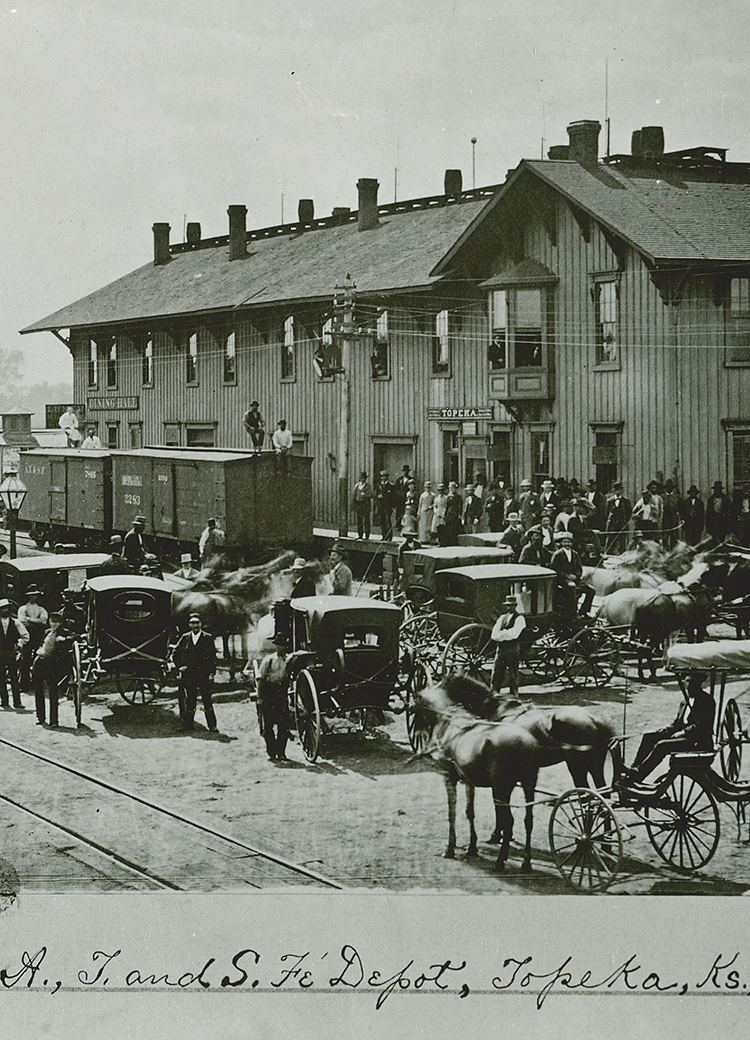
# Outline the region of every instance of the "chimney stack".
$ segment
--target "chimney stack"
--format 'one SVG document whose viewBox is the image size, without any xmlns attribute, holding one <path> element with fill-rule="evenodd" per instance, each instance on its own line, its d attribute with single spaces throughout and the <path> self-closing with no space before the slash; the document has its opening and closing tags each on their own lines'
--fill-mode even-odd
<svg viewBox="0 0 750 1040">
<path fill-rule="evenodd" d="M 230 205 L 227 210 L 229 219 L 229 261 L 245 258 L 247 254 L 246 239 L 246 223 L 247 207 L 243 205 Z"/>
<path fill-rule="evenodd" d="M 376 178 L 360 178 L 357 183 L 358 195 L 358 228 L 360 232 L 372 229 L 379 226 L 377 196 L 379 184 Z"/>
<path fill-rule="evenodd" d="M 444 176 L 444 192 L 446 196 L 460 196 L 462 191 L 462 171 L 459 169 L 446 169 Z"/>
<path fill-rule="evenodd" d="M 571 123 L 567 128 L 569 139 L 569 159 L 577 162 L 587 168 L 597 167 L 598 161 L 598 142 L 601 125 L 597 120 L 581 120 Z"/>
<path fill-rule="evenodd" d="M 298 215 L 299 223 L 304 224 L 312 223 L 314 219 L 314 203 L 312 199 L 300 199 L 298 205 Z"/>
<path fill-rule="evenodd" d="M 548 150 L 548 159 L 557 161 L 562 160 L 569 160 L 569 145 L 552 145 Z"/>
<path fill-rule="evenodd" d="M 154 266 L 164 265 L 170 261 L 170 224 L 161 222 L 159 223 L 154 223 L 152 227 L 154 244 Z"/>
<path fill-rule="evenodd" d="M 663 157 L 664 151 L 664 132 L 662 126 L 646 126 L 641 129 L 640 134 L 640 142 L 641 152 L 644 157 L 657 159 Z"/>
<path fill-rule="evenodd" d="M 350 207 L 334 207 L 332 213 L 332 223 L 335 225 L 342 225 L 348 223 L 351 211 Z"/>
<path fill-rule="evenodd" d="M 201 225 L 197 222 L 188 222 L 186 230 L 186 240 L 189 245 L 197 245 L 201 240 Z"/>
</svg>

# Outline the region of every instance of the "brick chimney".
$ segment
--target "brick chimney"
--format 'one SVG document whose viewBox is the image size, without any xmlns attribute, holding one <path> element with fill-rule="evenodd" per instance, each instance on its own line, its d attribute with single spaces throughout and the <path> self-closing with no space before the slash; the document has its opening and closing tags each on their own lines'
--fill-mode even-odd
<svg viewBox="0 0 750 1040">
<path fill-rule="evenodd" d="M 332 219 L 331 223 L 335 225 L 342 225 L 348 223 L 351 212 L 350 207 L 334 207 L 332 213 Z"/>
<path fill-rule="evenodd" d="M 376 178 L 360 178 L 357 183 L 358 195 L 358 231 L 364 231 L 372 229 L 379 225 L 377 196 L 379 184 Z"/>
<path fill-rule="evenodd" d="M 247 256 L 246 237 L 246 223 L 247 207 L 243 205 L 230 205 L 227 210 L 229 221 L 229 261 L 241 259 Z"/>
<path fill-rule="evenodd" d="M 159 223 L 154 223 L 152 227 L 154 244 L 154 266 L 164 265 L 170 261 L 170 224 L 161 222 Z"/>
<path fill-rule="evenodd" d="M 446 169 L 444 176 L 444 194 L 447 196 L 460 196 L 462 191 L 462 171 L 459 169 Z"/>
<path fill-rule="evenodd" d="M 304 224 L 312 223 L 314 219 L 314 201 L 311 199 L 300 199 L 298 205 L 298 215 L 299 223 Z"/>
<path fill-rule="evenodd" d="M 569 159 L 577 162 L 587 168 L 596 167 L 598 160 L 598 142 L 602 124 L 595 120 L 581 120 L 571 123 L 567 128 L 569 139 Z"/>
<path fill-rule="evenodd" d="M 198 222 L 188 222 L 186 230 L 186 240 L 189 245 L 197 245 L 201 240 L 201 224 Z"/>
</svg>

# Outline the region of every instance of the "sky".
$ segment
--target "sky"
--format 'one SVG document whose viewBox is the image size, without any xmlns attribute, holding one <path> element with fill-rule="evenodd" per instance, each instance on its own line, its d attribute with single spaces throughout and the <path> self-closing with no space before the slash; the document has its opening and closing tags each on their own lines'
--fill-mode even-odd
<svg viewBox="0 0 750 1040">
<path fill-rule="evenodd" d="M 201 222 L 204 238 L 227 233 L 227 205 L 241 203 L 248 207 L 248 228 L 281 222 L 295 220 L 299 198 L 313 198 L 317 217 L 338 205 L 357 207 L 356 180 L 373 176 L 380 181 L 379 201 L 388 202 L 400 199 L 441 193 L 445 168 L 462 168 L 465 188 L 473 186 L 471 137 L 475 137 L 476 186 L 499 183 L 522 158 L 539 158 L 544 146 L 567 142 L 566 125 L 576 119 L 610 119 L 612 153 L 629 151 L 631 131 L 645 125 L 663 125 L 667 150 L 702 145 L 725 147 L 734 161 L 750 161 L 748 128 L 750 7 L 746 0 L 627 0 L 285 0 L 0 0 L 0 221 L 0 349 L 23 349 L 26 382 L 69 380 L 72 367 L 67 349 L 49 333 L 20 337 L 18 330 L 152 259 L 152 223 L 168 221 L 173 241 L 182 241 L 186 220 Z"/>
</svg>

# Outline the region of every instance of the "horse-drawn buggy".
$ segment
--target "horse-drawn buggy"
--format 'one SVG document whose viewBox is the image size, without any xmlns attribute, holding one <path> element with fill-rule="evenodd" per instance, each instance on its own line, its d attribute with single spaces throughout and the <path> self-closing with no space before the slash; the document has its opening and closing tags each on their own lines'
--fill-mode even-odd
<svg viewBox="0 0 750 1040">
<path fill-rule="evenodd" d="M 403 611 L 393 604 L 353 596 L 308 597 L 277 603 L 275 609 L 275 639 L 283 639 L 289 647 L 291 658 L 290 705 L 305 758 L 312 762 L 319 754 L 321 738 L 335 718 L 349 718 L 364 731 L 371 715 L 381 718 L 386 710 L 407 715 L 407 730 L 412 743 L 414 738 L 414 689 L 427 682 L 428 674 L 423 664 L 411 664 L 402 672 L 399 648 L 399 632 Z"/>
<path fill-rule="evenodd" d="M 86 585 L 86 629 L 73 642 L 71 656 L 70 694 L 75 705 L 76 721 L 80 727 L 82 704 L 88 693 L 101 683 L 112 683 L 127 703 L 149 702 L 157 695 L 166 680 L 172 627 L 171 620 L 171 589 L 164 581 L 146 576 L 125 575 L 91 578 Z"/>
</svg>

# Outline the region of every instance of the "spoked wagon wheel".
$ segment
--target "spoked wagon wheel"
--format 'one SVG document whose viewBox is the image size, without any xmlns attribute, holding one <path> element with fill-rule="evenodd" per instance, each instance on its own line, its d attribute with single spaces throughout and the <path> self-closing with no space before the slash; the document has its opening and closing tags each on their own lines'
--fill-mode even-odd
<svg viewBox="0 0 750 1040">
<path fill-rule="evenodd" d="M 402 623 L 399 630 L 399 637 L 401 644 L 417 648 L 438 642 L 440 638 L 440 634 L 435 614 L 431 612 L 413 614 Z"/>
<path fill-rule="evenodd" d="M 428 667 L 422 661 L 417 661 L 414 665 L 412 672 L 405 687 L 405 710 L 407 733 L 410 744 L 414 752 L 419 753 L 425 750 L 431 737 L 433 725 L 431 715 L 422 708 L 418 699 L 418 693 L 432 683 L 432 675 Z"/>
<path fill-rule="evenodd" d="M 296 727 L 305 757 L 312 763 L 318 758 L 321 730 L 321 715 L 318 695 L 314 679 L 308 670 L 304 670 L 299 673 L 295 684 L 294 695 L 294 704 Z"/>
<path fill-rule="evenodd" d="M 734 698 L 730 698 L 726 704 L 720 727 L 720 756 L 722 772 L 726 780 L 736 782 L 740 776 L 742 757 L 743 735 L 739 708 Z"/>
<path fill-rule="evenodd" d="M 135 676 L 125 673 L 115 672 L 114 677 L 116 686 L 121 697 L 130 705 L 151 703 L 157 696 L 163 683 L 159 678 Z"/>
<path fill-rule="evenodd" d="M 82 708 L 82 703 L 85 691 L 85 686 L 83 678 L 83 667 L 81 645 L 77 640 L 73 645 L 71 654 L 72 664 L 72 670 L 70 676 L 68 690 L 68 694 L 74 705 L 76 722 L 77 729 L 81 726 Z"/>
<path fill-rule="evenodd" d="M 623 846 L 621 828 L 608 802 L 596 792 L 582 788 L 571 790 L 560 796 L 554 804 L 549 823 L 549 845 L 557 868 L 571 886 L 590 893 L 604 891 L 616 876 L 620 866 Z"/>
<path fill-rule="evenodd" d="M 716 851 L 720 834 L 720 822 L 717 804 L 713 795 L 698 777 L 680 774 L 673 778 L 655 804 L 646 805 L 643 811 L 648 836 L 654 849 L 663 860 L 679 871 L 690 872 L 700 869 L 710 861 Z"/>
<path fill-rule="evenodd" d="M 495 646 L 491 638 L 491 628 L 480 624 L 469 624 L 458 629 L 450 638 L 443 653 L 442 664 L 443 673 L 461 670 L 475 679 L 488 680 L 486 671 L 492 660 Z"/>
<path fill-rule="evenodd" d="M 538 677 L 547 681 L 555 680 L 564 672 L 566 647 L 553 630 L 549 630 L 527 646 L 524 655 L 524 660 L 530 671 Z"/>
<path fill-rule="evenodd" d="M 611 680 L 616 670 L 618 658 L 617 644 L 609 633 L 599 628 L 584 628 L 569 641 L 565 659 L 565 671 L 571 682 L 576 686 L 591 685 L 601 687 Z"/>
</svg>

